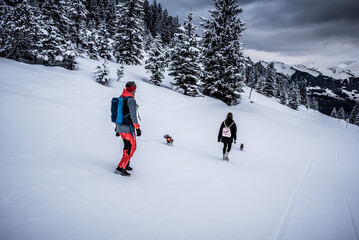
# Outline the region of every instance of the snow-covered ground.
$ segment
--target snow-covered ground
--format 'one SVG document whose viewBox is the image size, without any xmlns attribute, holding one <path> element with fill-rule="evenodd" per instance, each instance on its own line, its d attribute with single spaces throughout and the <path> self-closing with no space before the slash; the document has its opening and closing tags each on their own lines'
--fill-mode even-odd
<svg viewBox="0 0 359 240">
<path fill-rule="evenodd" d="M 249 89 L 242 96 L 242 104 L 230 108 L 218 100 L 207 97 L 193 98 L 185 96 L 163 87 L 154 86 L 142 80 L 149 78 L 142 66 L 126 67 L 124 80 L 108 88 L 93 82 L 93 73 L 99 62 L 81 59 L 79 71 L 69 71 L 61 68 L 29 65 L 0 58 L 0 239 L 8 240 L 121 239 L 216 239 L 318 239 L 359 239 L 359 127 L 352 125 L 346 127 L 345 123 L 303 108 L 295 111 L 257 93 L 252 93 L 253 104 L 248 101 Z M 138 86 L 136 98 L 140 108 L 142 136 L 138 138 L 138 148 L 131 163 L 134 169 L 130 178 L 112 174 L 122 155 L 122 140 L 115 136 L 110 117 L 110 100 L 121 93 L 127 80 L 135 80 Z M 233 146 L 229 162 L 221 160 L 221 144 L 216 141 L 219 127 L 229 110 L 233 113 L 238 126 L 238 142 L 246 144 L 243 152 L 239 150 L 239 144 Z M 166 146 L 163 136 L 166 132 L 174 137 L 174 147 Z M 110 70 L 115 74 L 117 64 L 111 63 Z"/>
</svg>

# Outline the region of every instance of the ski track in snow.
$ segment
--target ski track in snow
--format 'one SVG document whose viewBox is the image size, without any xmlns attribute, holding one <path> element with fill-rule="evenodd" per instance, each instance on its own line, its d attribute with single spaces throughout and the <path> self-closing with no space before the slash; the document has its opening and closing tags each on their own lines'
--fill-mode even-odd
<svg viewBox="0 0 359 240">
<path fill-rule="evenodd" d="M 302 232 L 308 232 L 300 221 L 306 221 L 311 222 L 317 227 L 318 222 L 306 216 L 308 212 L 304 211 L 303 207 L 298 205 L 303 205 L 302 201 L 311 197 L 310 194 L 306 194 L 311 186 L 316 185 L 311 181 L 307 181 L 310 175 L 328 176 L 326 175 L 320 175 L 316 169 L 312 169 L 314 164 L 322 160 L 316 158 L 317 155 L 321 155 L 319 151 L 321 150 L 323 140 L 330 137 L 335 140 L 338 135 L 336 132 L 335 136 L 331 136 L 328 131 L 324 130 L 313 149 L 310 160 L 307 165 L 306 169 L 301 179 L 297 185 L 293 194 L 290 199 L 284 212 L 282 218 L 272 239 L 305 239 L 309 236 L 303 236 Z M 334 232 L 334 239 L 342 239 L 344 233 L 346 239 L 352 239 L 357 240 L 358 236 L 353 214 L 347 197 L 343 187 L 339 172 L 340 153 L 338 150 L 335 155 L 327 162 L 329 169 L 328 175 L 331 178 L 325 179 L 320 179 L 321 182 L 331 183 L 330 195 L 328 199 L 333 201 L 331 212 L 327 213 L 327 219 L 324 217 L 320 223 L 321 227 L 330 229 L 330 232 Z M 334 230 L 329 228 L 331 221 L 338 221 L 344 217 L 341 215 L 346 215 L 345 220 L 351 229 L 346 231 L 342 226 L 333 225 Z M 313 228 L 319 232 L 319 239 L 328 239 L 328 237 L 332 233 L 321 233 L 321 229 L 317 229 Z M 339 150 L 342 143 L 342 137 L 340 134 L 339 141 L 333 143 L 338 145 Z M 304 212 L 301 215 L 294 211 L 297 206 L 299 210 Z M 334 145 L 332 146 L 328 146 L 325 149 L 331 150 Z M 320 214 L 324 213 L 314 208 Z M 324 191 L 327 189 L 315 189 Z M 340 194 L 333 194 L 334 191 Z M 322 169 L 324 173 L 327 169 Z M 293 225 L 296 226 L 293 231 Z"/>
<path fill-rule="evenodd" d="M 318 149 L 320 143 L 322 139 L 324 139 L 328 132 L 324 131 L 319 138 L 312 152 L 312 154 L 302 178 L 301 179 L 296 188 L 284 212 L 282 219 L 279 224 L 277 232 L 274 239 L 283 239 L 283 237 L 286 227 L 286 223 L 287 223 L 293 208 L 295 200 L 296 200 L 298 193 L 300 189 L 303 185 L 304 181 L 309 174 Z"/>
<path fill-rule="evenodd" d="M 336 161 L 336 176 L 339 188 L 344 200 L 348 216 L 348 219 L 350 219 L 351 228 L 353 237 L 353 239 L 358 240 L 358 235 L 354 219 L 351 208 L 349 203 L 348 198 L 344 190 L 340 176 L 339 171 L 339 165 L 340 157 L 339 152 L 337 152 Z M 340 135 L 339 143 L 339 147 L 341 147 L 342 143 L 342 139 L 343 137 L 344 136 Z"/>
</svg>

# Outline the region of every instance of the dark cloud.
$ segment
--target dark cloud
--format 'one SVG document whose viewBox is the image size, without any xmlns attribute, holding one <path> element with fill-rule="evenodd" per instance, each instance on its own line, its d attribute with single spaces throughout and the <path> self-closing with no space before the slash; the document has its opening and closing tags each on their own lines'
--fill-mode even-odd
<svg viewBox="0 0 359 240">
<path fill-rule="evenodd" d="M 317 54 L 318 58 L 325 55 L 329 52 L 335 57 L 336 54 L 342 57 L 341 61 L 353 62 L 354 61 L 359 62 L 359 0 L 251 0 L 244 0 L 239 2 L 244 11 L 239 18 L 247 23 L 247 28 L 242 38 L 242 42 L 245 43 L 245 47 L 253 50 L 270 52 L 293 56 L 297 55 L 301 56 Z M 212 0 L 184 0 L 180 1 L 166 0 L 157 0 L 163 7 L 168 9 L 169 13 L 180 17 L 181 23 L 191 9 L 196 16 L 198 21 L 198 15 L 210 17 L 208 10 L 215 8 Z M 345 60 L 344 50 L 350 52 Z"/>
</svg>

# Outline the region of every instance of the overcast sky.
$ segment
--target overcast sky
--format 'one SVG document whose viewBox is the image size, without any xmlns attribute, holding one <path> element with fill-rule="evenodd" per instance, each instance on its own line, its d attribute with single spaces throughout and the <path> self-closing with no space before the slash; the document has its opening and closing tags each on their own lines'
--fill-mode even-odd
<svg viewBox="0 0 359 240">
<path fill-rule="evenodd" d="M 348 66 L 359 76 L 359 0 L 239 0 L 240 7 L 245 11 L 238 16 L 243 21 L 247 23 L 247 28 L 243 33 L 243 37 L 239 40 L 245 44 L 245 53 L 255 61 L 263 60 L 270 61 L 279 61 L 291 64 L 305 64 L 313 67 Z M 196 21 L 199 21 L 198 16 L 210 17 L 208 10 L 214 9 L 213 0 L 157 0 L 163 7 L 168 9 L 170 15 L 178 15 L 181 25 L 191 9 L 196 17 Z M 201 29 L 197 22 L 199 29 Z"/>
</svg>

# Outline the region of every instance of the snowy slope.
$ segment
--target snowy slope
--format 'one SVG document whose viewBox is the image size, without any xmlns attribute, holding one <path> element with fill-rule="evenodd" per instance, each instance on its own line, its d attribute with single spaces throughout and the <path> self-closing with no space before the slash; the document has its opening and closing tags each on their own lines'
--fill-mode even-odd
<svg viewBox="0 0 359 240">
<path fill-rule="evenodd" d="M 333 78 L 334 79 L 339 79 L 341 80 L 348 79 L 351 77 L 355 77 L 354 73 L 350 70 L 346 68 L 336 67 L 333 67 L 329 68 L 321 68 L 317 69 L 325 76 L 328 76 Z"/>
<path fill-rule="evenodd" d="M 295 71 L 290 65 L 279 62 L 274 62 L 274 68 L 275 68 L 277 72 L 281 73 L 290 77 L 291 76 L 295 73 Z"/>
<path fill-rule="evenodd" d="M 93 71 L 99 63 L 80 58 L 80 69 L 76 71 L 24 64 L 0 58 L 0 135 L 0 239 L 30 239 L 37 240 L 60 239 L 302 239 L 359 239 L 359 193 L 357 185 L 359 178 L 359 127 L 352 125 L 347 126 L 343 123 L 316 112 L 304 110 L 294 111 L 257 93 L 252 93 L 253 105 L 248 100 L 248 88 L 243 95 L 242 103 L 235 107 L 229 107 L 216 99 L 187 97 L 163 87 L 157 87 L 142 81 L 149 78 L 142 66 L 126 66 L 124 82 L 116 83 L 110 88 L 101 86 L 92 80 Z M 123 152 L 121 139 L 115 137 L 110 117 L 110 98 L 120 94 L 126 80 L 135 80 L 138 86 L 136 98 L 140 107 L 142 136 L 138 140 L 138 148 L 131 164 L 134 169 L 130 178 L 112 174 Z M 221 160 L 221 144 L 216 142 L 219 126 L 229 111 L 233 112 L 238 128 L 239 142 L 245 142 L 245 149 L 241 153 L 238 144 L 233 146 L 229 163 Z M 167 146 L 162 138 L 165 133 L 171 134 L 175 141 L 173 147 Z M 109 70 L 115 73 L 116 65 L 112 63 Z"/>
</svg>

